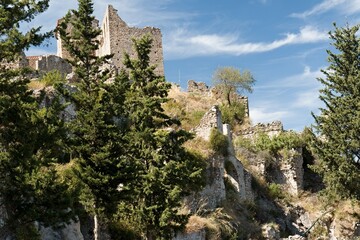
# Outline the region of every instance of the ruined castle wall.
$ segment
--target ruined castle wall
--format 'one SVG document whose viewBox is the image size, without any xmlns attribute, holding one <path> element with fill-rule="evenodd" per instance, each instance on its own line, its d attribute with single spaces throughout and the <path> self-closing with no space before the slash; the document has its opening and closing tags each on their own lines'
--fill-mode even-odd
<svg viewBox="0 0 360 240">
<path fill-rule="evenodd" d="M 53 55 L 45 55 L 43 56 L 31 56 L 27 57 L 28 62 L 28 66 L 35 70 L 37 70 L 41 73 L 42 72 L 48 72 L 53 70 L 57 70 L 64 75 L 72 72 L 72 68 L 70 64 L 63 59 L 57 56 Z"/>
<path fill-rule="evenodd" d="M 189 80 L 188 82 L 188 86 L 187 91 L 190 93 L 195 93 L 202 94 L 208 96 L 210 96 L 210 90 L 208 86 L 203 82 L 197 82 L 193 80 Z"/>
<path fill-rule="evenodd" d="M 18 58 L 18 59 L 12 62 L 7 62 L 4 60 L 0 59 L 0 67 L 4 67 L 10 69 L 17 69 L 25 67 L 27 67 L 29 63 L 28 64 L 28 59 L 26 57 L 24 53 L 22 53 Z"/>
<path fill-rule="evenodd" d="M 112 60 L 114 65 L 119 68 L 123 67 L 124 52 L 126 52 L 132 57 L 136 57 L 133 48 L 133 38 L 139 38 L 147 34 L 151 36 L 153 40 L 153 44 L 150 55 L 150 63 L 157 66 L 156 71 L 159 74 L 163 75 L 164 73 L 163 59 L 162 40 L 162 35 L 160 29 L 151 27 L 146 27 L 142 29 L 133 27 L 129 27 L 118 15 L 116 10 L 110 5 L 109 5 L 105 14 L 104 19 L 102 26 L 103 35 L 101 41 L 100 39 L 101 45 L 99 52 L 98 50 L 99 55 L 104 55 L 109 53 L 114 54 Z"/>
<path fill-rule="evenodd" d="M 33 69 L 38 69 L 38 60 L 42 57 L 40 56 L 29 56 L 27 57 L 26 57 L 28 61 L 28 66 Z"/>
<path fill-rule="evenodd" d="M 260 133 L 264 133 L 271 137 L 279 135 L 280 133 L 284 131 L 282 123 L 279 121 L 274 121 L 270 123 L 259 123 L 254 126 L 252 126 L 243 130 L 238 134 L 246 138 L 253 139 L 256 135 Z"/>
<path fill-rule="evenodd" d="M 70 64 L 63 59 L 57 56 L 53 55 L 49 55 L 45 56 L 41 56 L 37 62 L 37 66 L 36 70 L 47 72 L 54 70 L 58 70 L 60 73 L 67 74 L 72 72 L 72 68 Z"/>
<path fill-rule="evenodd" d="M 110 10 L 109 12 L 109 7 L 108 7 L 103 18 L 102 23 L 100 27 L 102 31 L 101 35 L 99 39 L 100 43 L 99 49 L 97 51 L 97 55 L 99 56 L 103 56 L 111 54 L 110 41 L 110 37 L 109 20 L 117 16 L 113 16 L 113 14 Z M 119 21 L 118 27 L 119 26 L 126 26 L 125 22 L 124 21 L 121 25 Z"/>
<path fill-rule="evenodd" d="M 188 83 L 188 92 L 191 93 L 200 94 L 206 96 L 210 96 L 214 99 L 218 101 L 219 103 L 223 102 L 223 93 L 222 89 L 218 87 L 214 87 L 210 88 L 203 82 L 197 82 L 193 80 L 189 80 Z M 234 92 L 230 95 L 230 97 L 232 102 L 236 102 L 244 105 L 245 117 L 249 117 L 249 108 L 248 97 L 239 95 L 238 93 Z"/>
<path fill-rule="evenodd" d="M 57 43 L 57 56 L 64 59 L 71 59 L 71 57 L 67 50 L 64 48 L 62 39 L 61 38 L 58 33 L 57 35 L 56 33 Z M 73 30 L 73 26 L 70 24 L 68 24 L 66 31 L 67 33 L 71 33 Z M 64 19 L 59 19 L 57 25 L 59 25 L 63 20 Z"/>
<path fill-rule="evenodd" d="M 62 40 L 58 33 L 55 36 L 57 40 L 57 56 L 64 59 L 72 59 L 72 57 L 66 49 L 64 48 Z M 66 32 L 69 34 L 71 34 L 73 30 L 73 26 L 70 24 L 68 24 L 67 27 Z M 99 26 L 99 21 L 96 19 L 94 19 L 92 23 L 93 28 L 98 28 Z M 57 23 L 57 27 L 65 19 L 61 18 L 63 19 L 59 19 Z"/>
<path fill-rule="evenodd" d="M 195 132 L 197 137 L 200 137 L 207 141 L 209 141 L 210 134 L 212 129 L 217 129 L 218 131 L 226 136 L 229 142 L 228 152 L 228 156 L 213 155 L 209 160 L 210 164 L 207 169 L 207 175 L 211 180 L 204 189 L 193 198 L 193 203 L 189 205 L 191 209 L 194 209 L 194 202 L 198 199 L 205 200 L 207 208 L 212 209 L 216 208 L 226 197 L 225 179 L 231 183 L 237 191 L 241 199 L 246 200 L 251 200 L 254 198 L 251 187 L 251 177 L 245 170 L 242 164 L 235 156 L 235 152 L 233 147 L 231 137 L 232 135 L 229 124 L 222 124 L 221 117 L 221 112 L 217 106 L 213 106 L 202 118 L 199 125 L 191 131 Z M 226 165 L 232 167 L 227 169 L 225 165 Z"/>
<path fill-rule="evenodd" d="M 223 126 L 221 118 L 221 113 L 218 107 L 219 106 L 213 106 L 203 117 L 201 120 L 199 125 L 194 129 L 192 131 L 196 133 L 196 135 L 203 138 L 204 140 L 209 141 L 212 128 L 216 128 L 219 132 L 223 133 Z"/>
</svg>

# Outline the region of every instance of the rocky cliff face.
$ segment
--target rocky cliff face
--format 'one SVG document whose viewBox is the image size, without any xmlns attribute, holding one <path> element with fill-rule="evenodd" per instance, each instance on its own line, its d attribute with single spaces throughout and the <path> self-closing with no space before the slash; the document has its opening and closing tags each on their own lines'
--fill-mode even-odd
<svg viewBox="0 0 360 240">
<path fill-rule="evenodd" d="M 192 202 L 206 202 L 206 208 L 213 210 L 220 205 L 220 204 L 226 197 L 225 181 L 228 181 L 236 190 L 240 198 L 244 200 L 249 200 L 253 199 L 253 194 L 251 190 L 251 177 L 245 170 L 242 164 L 235 156 L 235 152 L 232 143 L 230 128 L 228 124 L 222 124 L 221 113 L 217 106 L 213 106 L 204 116 L 198 126 L 192 131 L 196 133 L 196 136 L 202 138 L 207 141 L 209 141 L 211 130 L 215 129 L 226 136 L 229 143 L 228 152 L 228 156 L 214 155 L 210 157 L 207 171 L 208 179 L 209 179 L 208 183 L 203 190 L 192 197 Z M 194 203 L 190 204 L 190 208 L 194 213 Z"/>
<path fill-rule="evenodd" d="M 186 203 L 191 213 L 200 218 L 204 212 L 215 212 L 223 207 L 224 200 L 229 197 L 227 188 L 230 184 L 244 205 L 249 204 L 258 211 L 255 216 L 261 224 L 260 230 L 263 239 L 331 239 L 336 240 L 353 239 L 360 234 L 359 218 L 355 215 L 360 213 L 359 207 L 347 205 L 348 211 L 340 216 L 338 210 L 328 210 L 320 208 L 320 201 L 316 194 L 304 195 L 303 181 L 304 173 L 302 149 L 282 150 L 276 158 L 269 162 L 262 156 L 247 152 L 249 168 L 256 169 L 257 174 L 271 182 L 278 184 L 282 190 L 290 198 L 276 200 L 266 199 L 261 190 L 256 189 L 252 175 L 244 169 L 243 164 L 235 157 L 234 146 L 230 144 L 227 157 L 219 156 L 213 156 L 209 158 L 209 165 L 207 169 L 207 175 L 210 180 L 203 190 L 186 199 Z M 215 128 L 224 135 L 228 136 L 228 141 L 232 141 L 230 128 L 225 124 L 221 124 L 221 114 L 218 108 L 214 106 L 206 113 L 198 126 L 193 131 L 201 138 L 209 140 L 211 128 Z M 201 240 L 210 239 L 209 230 L 209 223 L 203 225 L 194 230 L 193 225 L 199 224 L 199 220 L 189 224 L 189 231 L 177 234 L 175 240 L 197 239 Z M 276 122 L 271 124 L 259 124 L 245 132 L 248 138 L 252 138 L 255 133 L 262 129 L 271 136 L 278 134 L 283 131 L 281 123 Z M 210 236 L 214 239 L 222 239 L 218 232 L 218 237 Z M 227 220 L 231 223 L 237 217 L 233 217 Z M 210 218 L 210 222 L 213 216 L 209 213 Z M 232 205 L 235 210 L 236 205 Z M 245 237 L 240 239 L 249 239 Z"/>
<path fill-rule="evenodd" d="M 304 171 L 302 153 L 301 149 L 294 149 L 280 154 L 277 159 L 269 163 L 263 156 L 247 152 L 242 153 L 248 157 L 248 168 L 255 169 L 255 173 L 262 177 L 282 186 L 284 192 L 290 195 L 289 199 L 273 201 L 267 198 L 266 194 L 262 193 L 252 175 L 245 169 L 243 164 L 236 156 L 232 142 L 232 134 L 228 125 L 222 124 L 221 113 L 218 107 L 214 106 L 204 115 L 199 125 L 193 131 L 197 137 L 209 142 L 211 130 L 215 128 L 222 134 L 226 136 L 229 142 L 228 156 L 213 154 L 208 158 L 207 177 L 207 185 L 199 193 L 194 193 L 184 200 L 184 205 L 188 212 L 193 215 L 191 222 L 186 231 L 180 232 L 175 236 L 173 240 L 198 240 L 213 239 L 224 239 L 220 232 L 243 227 L 242 223 L 247 228 L 257 227 L 259 232 L 254 239 L 307 239 L 300 235 L 308 234 L 308 239 L 330 239 L 334 240 L 353 239 L 360 236 L 360 207 L 350 201 L 338 203 L 341 205 L 327 209 L 322 207 L 316 194 L 303 195 L 303 181 Z M 43 228 L 39 227 L 42 240 L 92 240 L 91 227 L 84 221 L 70 222 L 62 229 Z M 282 125 L 277 124 L 259 125 L 271 130 L 269 135 L 282 130 Z M 50 87 L 47 91 L 47 97 L 42 104 L 46 105 L 53 98 L 53 92 Z M 63 117 L 72 118 L 76 112 L 69 106 Z M 6 217 L 6 213 L 0 207 L 0 226 Z M 226 207 L 233 210 L 221 215 L 219 212 Z M 246 135 L 251 136 L 256 130 L 248 130 Z M 245 220 L 241 222 L 241 215 L 245 215 Z M 249 239 L 251 235 L 240 238 L 241 239 Z M 251 210 L 252 216 L 245 212 Z M 250 222 L 254 225 L 249 225 L 246 221 Z M 216 222 L 220 227 L 214 226 Z"/>
</svg>

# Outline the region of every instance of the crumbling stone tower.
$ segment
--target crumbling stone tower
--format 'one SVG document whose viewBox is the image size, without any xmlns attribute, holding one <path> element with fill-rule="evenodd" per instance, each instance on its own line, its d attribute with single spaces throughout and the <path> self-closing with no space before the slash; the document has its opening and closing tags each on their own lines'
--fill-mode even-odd
<svg viewBox="0 0 360 240">
<path fill-rule="evenodd" d="M 147 34 L 149 34 L 153 40 L 151 53 L 150 54 L 150 64 L 158 66 L 155 70 L 157 74 L 164 75 L 162 40 L 162 35 L 160 29 L 152 27 L 138 28 L 134 27 L 130 27 L 118 16 L 117 11 L 112 5 L 108 5 L 100 27 L 103 33 L 99 37 L 100 46 L 96 54 L 98 56 L 102 56 L 113 53 L 112 62 L 117 69 L 121 69 L 123 65 L 124 52 L 128 53 L 131 57 L 135 57 L 135 53 L 133 49 L 133 45 L 132 38 L 139 38 Z M 58 36 L 58 57 L 67 58 L 71 57 L 63 47 L 60 39 Z M 94 27 L 99 27 L 99 23 L 97 19 L 94 23 Z M 72 26 L 68 26 L 68 31 L 71 31 Z"/>
</svg>

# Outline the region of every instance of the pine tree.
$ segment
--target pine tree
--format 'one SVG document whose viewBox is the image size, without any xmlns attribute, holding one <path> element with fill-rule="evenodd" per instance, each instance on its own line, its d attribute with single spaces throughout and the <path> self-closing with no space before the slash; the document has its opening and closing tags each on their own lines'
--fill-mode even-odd
<svg viewBox="0 0 360 240">
<path fill-rule="evenodd" d="M 79 0 L 78 10 L 73 10 L 67 14 L 57 29 L 66 49 L 72 58 L 68 60 L 74 67 L 77 81 L 76 86 L 76 91 L 68 92 L 62 90 L 69 101 L 75 106 L 76 116 L 70 124 L 72 155 L 76 164 L 75 173 L 83 185 L 82 196 L 82 202 L 89 213 L 93 214 L 95 226 L 94 231 L 95 239 L 99 239 L 100 233 L 99 221 L 111 220 L 112 214 L 114 214 L 120 201 L 128 197 L 129 185 L 134 174 L 133 165 L 126 156 L 126 142 L 124 137 L 127 130 L 123 107 L 124 94 L 126 86 L 121 75 L 115 79 L 113 83 L 104 83 L 110 78 L 109 71 L 103 68 L 111 56 L 98 57 L 95 53 L 99 46 L 98 37 L 102 31 L 94 27 L 93 4 L 91 0 Z M 67 32 L 68 26 L 72 26 L 71 32 Z"/>
<path fill-rule="evenodd" d="M 45 38 L 49 37 L 51 34 L 50 32 L 41 34 L 40 31 L 42 27 L 32 28 L 26 33 L 22 33 L 19 28 L 21 22 L 29 22 L 37 15 L 45 11 L 48 7 L 48 0 L 36 1 L 26 1 L 6 0 L 2 0 L 0 7 L 0 59 L 9 62 L 16 60 L 20 53 L 32 46 L 37 46 L 41 44 Z"/>
<path fill-rule="evenodd" d="M 131 129 L 127 135 L 130 143 L 129 147 L 130 155 L 139 164 L 139 181 L 136 187 L 136 196 L 132 206 L 132 218 L 137 220 L 146 239 L 171 239 L 176 230 L 180 229 L 187 221 L 188 216 L 179 214 L 179 210 L 182 198 L 191 191 L 200 187 L 203 167 L 199 158 L 185 150 L 182 144 L 191 138 L 191 134 L 183 130 L 176 130 L 168 127 L 176 127 L 179 123 L 165 114 L 162 108 L 162 103 L 166 102 L 168 91 L 171 86 L 163 76 L 159 76 L 154 73 L 155 67 L 150 65 L 149 55 L 152 41 L 148 35 L 138 40 L 134 40 L 134 45 L 137 55 L 137 59 L 131 59 L 126 53 L 124 64 L 128 70 L 123 74 L 128 77 L 129 86 L 124 103 Z M 128 210 L 129 206 L 124 206 Z"/>
<path fill-rule="evenodd" d="M 320 99 L 324 102 L 325 107 L 320 109 L 321 113 L 318 117 L 313 114 L 316 121 L 315 131 L 319 134 L 318 138 L 314 137 L 313 146 L 316 154 L 320 162 L 314 169 L 323 176 L 327 189 L 327 193 L 331 196 L 336 196 L 360 199 L 360 95 L 360 39 L 358 34 L 359 24 L 353 27 L 347 26 L 343 28 L 338 28 L 335 24 L 335 31 L 330 32 L 330 37 L 333 41 L 332 45 L 336 48 L 336 52 L 328 51 L 328 60 L 330 64 L 327 69 L 322 71 L 326 77 L 318 79 L 325 86 L 320 91 Z"/>
<path fill-rule="evenodd" d="M 67 221 L 72 217 L 71 204 L 66 185 L 60 179 L 57 172 L 57 168 L 64 160 L 64 148 L 63 139 L 66 137 L 64 123 L 58 116 L 63 109 L 63 105 L 55 98 L 52 103 L 45 108 L 40 106 L 46 94 L 42 91 L 38 97 L 26 87 L 30 80 L 26 77 L 26 69 L 10 69 L 4 64 L 13 62 L 18 59 L 23 51 L 31 46 L 40 44 L 50 33 L 40 34 L 40 27 L 31 29 L 25 33 L 19 32 L 19 24 L 24 21 L 29 22 L 38 14 L 46 10 L 48 6 L 48 1 L 1 1 L 0 10 L 0 58 L 3 63 L 0 68 L 0 199 L 0 206 L 3 212 L 2 219 L 4 221 L 0 227 L 0 238 L 4 239 L 10 236 L 20 239 L 29 239 L 37 235 L 37 231 L 34 226 L 35 221 L 41 225 L 46 226 L 58 225 Z"/>
</svg>

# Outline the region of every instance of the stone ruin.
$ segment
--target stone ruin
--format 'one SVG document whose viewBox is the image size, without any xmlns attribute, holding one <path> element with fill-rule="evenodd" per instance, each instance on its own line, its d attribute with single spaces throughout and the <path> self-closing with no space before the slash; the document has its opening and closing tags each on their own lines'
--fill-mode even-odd
<svg viewBox="0 0 360 240">
<path fill-rule="evenodd" d="M 55 70 L 57 70 L 61 73 L 65 75 L 71 73 L 72 71 L 72 66 L 65 60 L 57 56 L 53 55 L 45 55 L 41 56 L 29 56 L 25 58 L 28 60 L 29 65 L 28 66 L 35 70 L 36 70 L 41 73 L 48 72 Z"/>
<path fill-rule="evenodd" d="M 65 60 L 57 56 L 53 55 L 31 56 L 25 56 L 25 54 L 21 54 L 18 59 L 19 60 L 9 63 L 3 63 L 5 62 L 0 63 L 0 65 L 1 65 L 7 68 L 14 69 L 24 68 L 28 67 L 36 71 L 35 76 L 36 77 L 40 76 L 48 72 L 56 70 L 60 72 L 61 74 L 65 76 L 70 73 L 72 72 L 72 66 Z"/>
<path fill-rule="evenodd" d="M 253 169 L 260 175 L 264 177 L 269 182 L 282 185 L 286 191 L 293 195 L 298 195 L 303 188 L 303 178 L 304 174 L 302 150 L 301 148 L 297 149 L 285 150 L 280 151 L 280 155 L 275 157 L 268 156 L 267 154 L 254 154 L 244 149 L 237 149 L 241 154 L 247 156 L 249 164 L 256 168 Z M 240 131 L 233 137 L 238 137 L 240 136 L 245 139 L 249 139 L 253 141 L 257 135 L 261 133 L 269 136 L 270 138 L 278 135 L 284 131 L 282 123 L 279 121 L 275 121 L 267 124 L 259 123 L 257 125 L 249 127 Z"/>
<path fill-rule="evenodd" d="M 254 126 L 249 127 L 240 131 L 238 134 L 245 138 L 248 138 L 252 139 L 256 134 L 260 133 L 264 133 L 271 137 L 279 135 L 280 133 L 284 131 L 283 124 L 279 121 L 274 121 L 270 123 L 259 123 Z"/>
<path fill-rule="evenodd" d="M 226 197 L 226 188 L 225 181 L 228 181 L 232 185 L 239 195 L 240 199 L 247 200 L 252 200 L 254 197 L 251 188 L 251 176 L 244 168 L 242 164 L 235 156 L 235 152 L 232 144 L 230 128 L 228 124 L 222 124 L 221 117 L 221 112 L 217 106 L 213 106 L 204 116 L 198 126 L 192 130 L 196 135 L 198 137 L 202 138 L 207 141 L 209 141 L 212 129 L 216 129 L 221 133 L 227 136 L 229 143 L 228 151 L 229 155 L 225 157 L 224 156 L 214 155 L 209 158 L 210 163 L 207 169 L 207 175 L 210 178 L 207 185 L 201 192 L 197 193 L 188 200 L 188 205 L 193 213 L 195 212 L 200 205 L 204 205 L 206 209 L 214 210 L 216 208 L 221 205 L 222 201 L 224 201 Z"/>
<path fill-rule="evenodd" d="M 118 16 L 117 12 L 112 5 L 109 5 L 106 10 L 103 21 L 100 27 L 102 32 L 98 39 L 100 43 L 99 49 L 96 51 L 96 55 L 100 57 L 109 54 L 113 54 L 110 68 L 120 69 L 124 67 L 123 64 L 124 52 L 128 53 L 131 57 L 135 57 L 135 52 L 133 48 L 133 44 L 132 39 L 136 39 L 148 34 L 153 39 L 150 55 L 150 64 L 156 65 L 155 74 L 164 75 L 162 40 L 162 35 L 160 29 L 152 27 L 146 27 L 142 29 L 134 27 L 130 27 Z M 53 70 L 57 70 L 64 75 L 70 74 L 72 71 L 72 66 L 64 59 L 71 59 L 70 55 L 64 48 L 60 37 L 56 35 L 57 41 L 57 55 L 27 56 L 23 53 L 16 62 L 8 63 L 2 62 L 0 65 L 14 69 L 26 67 L 29 67 L 37 71 L 40 75 Z M 99 28 L 99 21 L 95 20 L 93 24 L 94 28 Z M 68 32 L 71 32 L 72 26 L 68 26 Z M 59 19 L 57 25 L 63 20 Z"/>
<path fill-rule="evenodd" d="M 293 149 L 283 156 L 280 156 L 275 160 L 276 164 L 270 165 L 270 161 L 255 154 L 246 153 L 250 158 L 249 163 L 253 165 L 258 173 L 273 182 L 285 186 L 289 193 L 297 196 L 303 188 L 303 174 L 304 174 L 302 153 L 301 149 Z M 193 131 L 200 137 L 208 141 L 212 127 L 215 128 L 224 134 L 229 134 L 229 141 L 233 138 L 240 136 L 249 139 L 253 140 L 257 134 L 262 133 L 266 134 L 271 137 L 277 136 L 282 132 L 284 132 L 283 124 L 279 121 L 275 121 L 270 123 L 259 123 L 254 126 L 251 126 L 237 132 L 236 135 L 230 132 L 227 124 L 222 125 L 221 114 L 218 108 L 214 106 L 210 111 L 205 114 L 200 123 Z M 196 82 L 191 79 L 188 83 L 188 92 L 191 93 L 214 97 L 218 99 L 221 93 L 215 88 L 209 88 L 204 82 Z M 247 174 L 243 174 L 244 170 L 239 170 L 241 174 L 232 174 L 235 175 L 240 175 L 242 179 L 239 181 L 234 181 L 234 179 L 238 179 L 238 176 L 233 178 L 229 175 L 228 180 L 238 189 L 243 189 L 239 183 L 247 180 L 243 178 Z M 243 101 L 245 105 L 248 113 L 248 99 L 236 94 L 239 101 Z M 215 159 L 213 165 L 220 169 L 224 167 L 218 162 Z M 219 169 L 218 175 L 222 177 L 227 177 Z M 238 166 L 237 160 L 232 159 L 231 163 L 235 162 Z M 222 191 L 213 189 L 214 192 L 220 193 Z M 222 190 L 222 184 L 216 187 Z M 222 195 L 217 197 L 221 199 Z M 231 155 L 235 156 L 235 153 Z"/>
<path fill-rule="evenodd" d="M 211 88 L 208 86 L 203 82 L 197 82 L 193 80 L 189 80 L 188 83 L 188 87 L 187 89 L 188 93 L 193 93 L 209 97 L 211 97 L 216 100 L 220 103 L 223 95 L 220 89 L 216 87 Z M 245 117 L 249 117 L 249 108 L 248 97 L 244 96 L 242 96 L 236 93 L 232 93 L 230 97 L 233 101 L 239 102 L 244 104 L 245 109 Z"/>
<path fill-rule="evenodd" d="M 112 5 L 108 5 L 101 24 L 100 27 L 102 33 L 99 37 L 100 46 L 96 53 L 99 57 L 112 54 L 111 62 L 118 70 L 124 67 L 123 63 L 124 55 L 127 52 L 131 57 L 135 57 L 135 52 L 133 48 L 133 43 L 132 39 L 140 38 L 145 35 L 149 35 L 153 39 L 150 55 L 150 64 L 155 65 L 156 66 L 155 73 L 160 75 L 164 75 L 162 40 L 162 35 L 159 28 L 149 27 L 142 28 L 130 27 L 121 19 Z M 57 39 L 57 44 L 58 50 L 56 55 L 62 58 L 70 59 L 71 57 L 64 47 L 60 37 L 56 35 Z M 99 21 L 95 20 L 93 24 L 94 28 L 99 28 Z M 67 32 L 71 32 L 73 26 L 68 26 Z M 58 20 L 58 25 L 62 20 L 62 19 Z"/>
<path fill-rule="evenodd" d="M 203 82 L 197 82 L 193 80 L 189 80 L 188 83 L 188 92 L 191 93 L 207 94 L 210 95 L 210 90 L 208 86 Z"/>
</svg>

